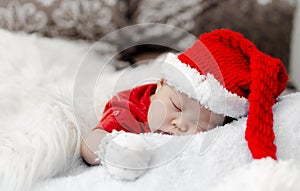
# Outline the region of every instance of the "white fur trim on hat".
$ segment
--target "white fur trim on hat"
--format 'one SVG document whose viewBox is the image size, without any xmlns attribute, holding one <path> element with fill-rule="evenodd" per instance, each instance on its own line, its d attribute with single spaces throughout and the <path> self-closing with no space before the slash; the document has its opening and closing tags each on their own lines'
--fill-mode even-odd
<svg viewBox="0 0 300 191">
<path fill-rule="evenodd" d="M 209 109 L 215 113 L 221 114 L 235 118 L 239 117 L 244 116 L 248 113 L 248 108 L 249 104 L 247 99 L 236 94 L 230 92 L 220 84 L 220 83 L 213 75 L 209 73 L 206 75 L 201 75 L 197 70 L 192 68 L 188 65 L 180 61 L 175 54 L 169 53 L 166 57 L 162 65 L 162 77 L 169 85 L 173 87 L 178 91 L 187 95 L 187 96 L 196 100 L 205 107 Z"/>
</svg>

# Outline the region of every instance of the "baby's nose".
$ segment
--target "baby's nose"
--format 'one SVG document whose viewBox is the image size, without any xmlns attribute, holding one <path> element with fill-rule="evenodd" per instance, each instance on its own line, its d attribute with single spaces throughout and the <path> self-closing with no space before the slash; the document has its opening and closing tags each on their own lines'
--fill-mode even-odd
<svg viewBox="0 0 300 191">
<path fill-rule="evenodd" d="M 186 125 L 181 124 L 179 127 L 180 131 L 185 132 L 189 131 L 188 130 L 188 126 Z"/>
<path fill-rule="evenodd" d="M 176 126 L 181 132 L 187 132 L 188 130 L 188 124 L 184 122 L 181 118 L 178 118 L 172 121 L 172 125 Z"/>
</svg>

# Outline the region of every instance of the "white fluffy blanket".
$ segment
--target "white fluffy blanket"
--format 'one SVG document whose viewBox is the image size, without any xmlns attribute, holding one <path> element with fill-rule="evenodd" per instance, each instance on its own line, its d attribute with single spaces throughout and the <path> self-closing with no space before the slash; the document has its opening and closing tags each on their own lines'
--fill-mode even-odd
<svg viewBox="0 0 300 191">
<path fill-rule="evenodd" d="M 178 155 L 168 162 L 151 169 L 144 175 L 137 180 L 132 182 L 119 181 L 110 176 L 102 166 L 88 167 L 82 163 L 79 154 L 79 150 L 81 135 L 85 135 L 96 123 L 103 106 L 114 91 L 127 88 L 146 78 L 157 79 L 158 62 L 115 73 L 112 66 L 106 65 L 103 58 L 98 55 L 97 51 L 89 50 L 90 44 L 70 42 L 58 39 L 47 39 L 32 35 L 14 34 L 0 30 L 0 160 L 0 190 L 79 190 L 205 190 L 300 190 L 300 120 L 298 116 L 300 112 L 300 93 L 293 94 L 282 97 L 274 107 L 274 128 L 276 139 L 278 162 L 271 159 L 252 160 L 244 136 L 246 119 L 245 118 L 207 132 L 190 136 L 191 140 L 185 149 Z M 80 88 L 81 93 L 74 99 L 73 89 L 76 78 L 76 71 L 84 59 L 91 68 L 101 66 L 105 67 L 95 88 L 95 100 L 90 100 L 84 96 L 85 90 Z M 154 138 L 165 139 L 168 135 L 160 135 L 148 134 Z M 93 101 L 96 109 L 88 108 Z M 74 114 L 74 104 L 77 109 Z M 130 81 L 126 80 L 130 76 Z"/>
</svg>

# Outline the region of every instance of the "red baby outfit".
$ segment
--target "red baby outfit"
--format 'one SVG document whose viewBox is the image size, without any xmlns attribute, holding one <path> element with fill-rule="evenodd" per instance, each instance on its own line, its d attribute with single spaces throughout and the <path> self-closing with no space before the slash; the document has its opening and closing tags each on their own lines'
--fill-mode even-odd
<svg viewBox="0 0 300 191">
<path fill-rule="evenodd" d="M 103 115 L 99 123 L 95 129 L 102 129 L 108 132 L 112 132 L 112 130 L 123 131 L 135 133 L 144 133 L 151 132 L 147 121 L 147 117 L 148 111 L 150 104 L 150 96 L 154 94 L 157 86 L 156 84 L 148 84 L 146 85 L 138 86 L 138 87 L 120 92 L 111 99 L 106 105 L 104 109 Z"/>
</svg>

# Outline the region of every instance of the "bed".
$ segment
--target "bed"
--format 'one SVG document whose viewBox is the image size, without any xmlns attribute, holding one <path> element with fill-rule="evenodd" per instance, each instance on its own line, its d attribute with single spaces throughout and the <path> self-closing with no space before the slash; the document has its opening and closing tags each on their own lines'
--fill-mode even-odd
<svg viewBox="0 0 300 191">
<path fill-rule="evenodd" d="M 186 148 L 166 162 L 152 168 L 145 174 L 135 181 L 124 181 L 118 180 L 111 176 L 103 166 L 88 167 L 79 156 L 80 139 L 97 124 L 105 103 L 114 92 L 128 88 L 146 77 L 152 80 L 159 78 L 158 72 L 160 63 L 159 59 L 134 67 L 128 67 L 118 70 L 100 54 L 92 43 L 76 42 L 58 38 L 52 39 L 24 33 L 14 33 L 0 29 L 0 36 L 0 105 L 1 109 L 0 114 L 0 190 L 100 190 L 188 190 L 299 190 L 300 166 L 300 120 L 297 115 L 300 111 L 300 93 L 289 93 L 280 97 L 273 109 L 278 161 L 268 158 L 260 160 L 253 160 L 247 148 L 247 144 L 244 137 L 246 118 L 242 118 L 234 122 L 207 132 L 191 136 Z M 84 64 L 86 70 L 81 71 L 85 76 L 89 76 L 92 68 L 101 68 L 102 73 L 98 77 L 94 89 L 94 97 L 90 98 L 87 81 L 83 77 L 78 80 L 79 68 Z M 148 134 L 147 136 L 162 140 L 167 139 L 169 135 L 162 135 Z M 132 81 L 125 80 L 130 76 Z"/>
<path fill-rule="evenodd" d="M 223 190 L 300 190 L 300 164 L 300 120 L 297 116 L 300 111 L 300 93 L 287 89 L 273 108 L 278 161 L 268 158 L 260 160 L 253 160 L 248 150 L 244 137 L 246 118 L 242 118 L 234 122 L 207 132 L 188 137 L 188 141 L 185 148 L 164 163 L 152 168 L 145 174 L 135 181 L 121 181 L 110 175 L 103 166 L 90 167 L 82 161 L 79 153 L 80 141 L 98 122 L 105 103 L 114 93 L 141 83 L 158 80 L 160 63 L 158 58 L 154 60 L 147 57 L 132 59 L 131 55 L 139 53 L 140 49 L 135 47 L 128 48 L 128 38 L 145 43 L 154 42 L 165 45 L 179 51 L 186 49 L 195 39 L 201 33 L 224 27 L 243 33 L 268 54 L 279 56 L 289 70 L 289 45 L 295 4 L 295 0 L 275 1 L 206 0 L 172 1 L 124 0 L 120 1 L 96 0 L 87 1 L 83 0 L 26 0 L 22 1 L 4 1 L 0 3 L 0 161 L 0 191 L 10 191 L 29 190 L 33 191 L 44 190 L 165 190 L 207 190 L 214 191 Z M 118 29 L 135 24 L 146 27 L 142 30 L 129 30 L 120 38 L 105 39 L 107 34 L 118 34 Z M 146 134 L 151 140 L 169 140 L 167 135 Z M 152 52 L 159 47 L 146 46 L 141 48 Z M 122 51 L 121 60 L 115 59 L 117 51 Z M 181 32 L 172 35 L 178 28 Z M 161 23 L 154 26 L 149 23 Z M 167 30 L 161 30 L 163 24 Z M 129 66 L 138 60 L 139 63 Z M 97 43 L 98 39 L 104 43 Z M 160 49 L 159 53 L 167 49 Z M 180 138 L 174 137 L 175 141 Z"/>
</svg>

